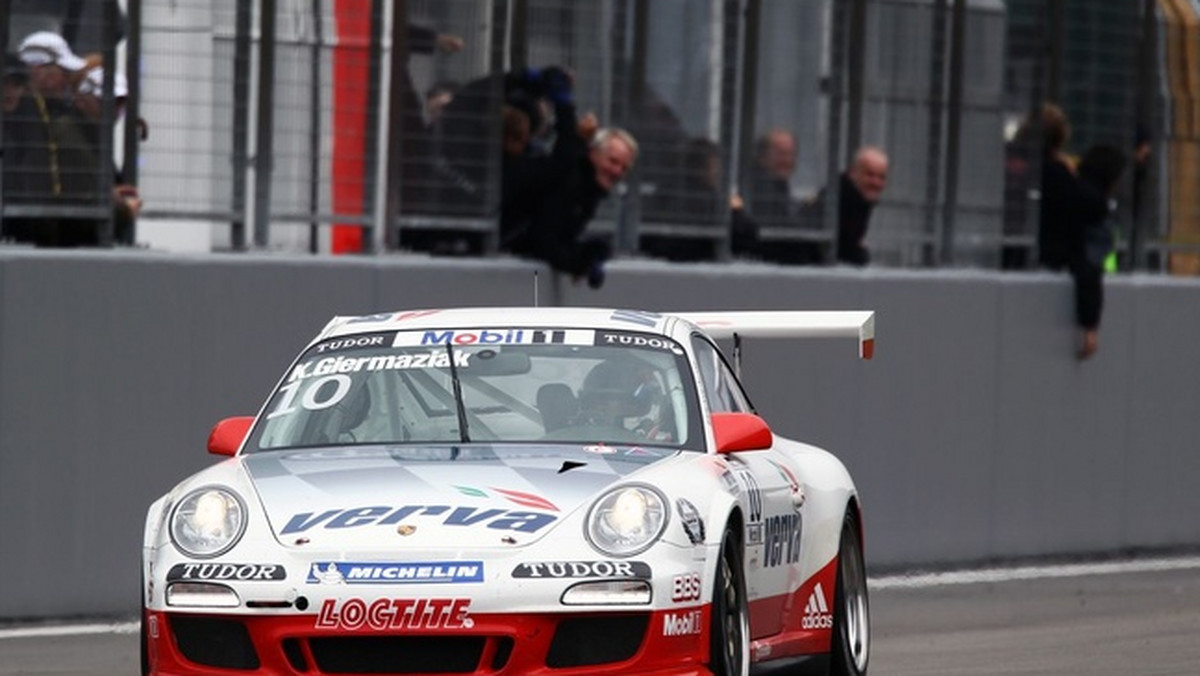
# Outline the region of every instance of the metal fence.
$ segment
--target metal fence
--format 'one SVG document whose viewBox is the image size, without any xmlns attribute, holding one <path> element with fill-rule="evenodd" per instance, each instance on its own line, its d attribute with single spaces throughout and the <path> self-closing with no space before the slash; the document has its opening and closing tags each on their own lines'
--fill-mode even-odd
<svg viewBox="0 0 1200 676">
<path fill-rule="evenodd" d="M 573 70 L 578 108 L 634 133 L 642 147 L 637 168 L 600 210 L 591 229 L 612 238 L 620 254 L 725 260 L 740 253 L 732 236 L 739 218 L 729 206 L 740 197 L 769 250 L 814 241 L 826 260 L 836 236 L 836 191 L 818 201 L 863 145 L 878 146 L 890 157 L 890 176 L 866 238 L 873 264 L 906 267 L 949 266 L 1024 268 L 1036 261 L 1038 154 L 1022 147 L 1021 125 L 1043 101 L 1058 101 L 1073 122 L 1072 154 L 1105 142 L 1133 152 L 1139 140 L 1148 140 L 1149 156 L 1124 175 L 1113 218 L 1124 268 L 1200 273 L 1200 62 L 1196 5 L 1186 0 L 261 0 L 216 4 L 196 0 L 0 0 L 9 52 L 37 27 L 71 33 L 76 51 L 99 50 L 130 77 L 123 125 L 109 88 L 102 127 L 117 122 L 118 134 L 94 155 L 115 155 L 144 198 L 137 239 L 152 246 L 338 252 L 410 250 L 483 255 L 497 251 L 506 96 L 502 73 L 557 64 Z M 783 160 L 788 209 L 771 215 L 759 183 L 771 134 L 790 136 L 794 157 Z M 65 207 L 49 198 L 29 200 L 4 189 L 4 214 L 56 214 Z M 103 218 L 108 196 L 100 194 L 87 205 Z M 151 130 L 143 141 L 132 122 L 140 117 Z M 107 161 L 94 162 L 103 182 L 109 179 Z M 17 145 L 6 122 L 4 148 Z"/>
</svg>

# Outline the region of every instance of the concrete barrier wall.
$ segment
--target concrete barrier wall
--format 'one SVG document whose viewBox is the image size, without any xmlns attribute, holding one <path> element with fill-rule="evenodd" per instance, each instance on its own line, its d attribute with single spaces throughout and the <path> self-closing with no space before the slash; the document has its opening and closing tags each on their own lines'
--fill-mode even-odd
<svg viewBox="0 0 1200 676">
<path fill-rule="evenodd" d="M 772 268 L 767 266 L 669 266 L 639 261 L 618 261 L 601 292 L 540 274 L 541 303 L 669 309 L 876 309 L 879 345 L 874 361 L 858 362 L 853 343 L 746 341 L 744 378 L 756 404 L 779 433 L 824 445 L 845 459 L 865 500 L 868 562 L 872 568 L 938 565 L 1020 557 L 1200 545 L 1200 452 L 1200 362 L 1191 341 L 1200 333 L 1200 285 L 1187 279 L 1121 277 L 1110 279 L 1100 355 L 1086 363 L 1075 361 L 1070 280 L 1047 274 Z M 147 505 L 184 476 L 214 461 L 203 449 L 210 426 L 222 416 L 254 413 L 292 357 L 330 316 L 390 309 L 532 303 L 535 265 L 517 261 L 438 261 L 416 258 L 328 259 L 246 255 L 185 257 L 135 253 L 0 252 L 0 562 L 0 619 L 135 613 L 141 531 Z"/>
</svg>

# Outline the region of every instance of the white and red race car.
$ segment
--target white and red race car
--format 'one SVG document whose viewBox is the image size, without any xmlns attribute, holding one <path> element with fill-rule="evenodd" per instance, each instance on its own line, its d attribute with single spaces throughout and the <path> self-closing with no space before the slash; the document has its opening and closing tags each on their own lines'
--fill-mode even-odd
<svg viewBox="0 0 1200 676">
<path fill-rule="evenodd" d="M 674 313 L 568 308 L 486 308 L 417 311 L 334 318 L 296 359 L 257 416 L 218 422 L 208 441 L 208 452 L 229 457 L 183 481 L 149 508 L 144 534 L 142 660 L 145 674 L 559 674 L 742 675 L 766 668 L 858 675 L 868 670 L 869 618 L 859 496 L 843 463 L 825 450 L 775 436 L 755 410 L 714 339 L 733 338 L 737 359 L 743 338 L 854 337 L 864 358 L 873 350 L 873 313 L 776 311 Z"/>
</svg>

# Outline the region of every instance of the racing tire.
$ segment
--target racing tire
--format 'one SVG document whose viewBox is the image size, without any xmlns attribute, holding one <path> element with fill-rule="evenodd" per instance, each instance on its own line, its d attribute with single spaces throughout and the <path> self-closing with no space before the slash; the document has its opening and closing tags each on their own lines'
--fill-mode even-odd
<svg viewBox="0 0 1200 676">
<path fill-rule="evenodd" d="M 710 628 L 710 669 L 715 676 L 749 676 L 749 639 L 748 606 L 740 545 L 736 534 L 731 527 L 724 534 L 714 580 Z"/>
<path fill-rule="evenodd" d="M 839 546 L 837 578 L 834 601 L 834 624 L 830 658 L 830 676 L 864 676 L 867 672 L 870 642 L 869 611 L 867 581 L 858 516 L 852 508 L 848 508 L 843 520 Z"/>
</svg>

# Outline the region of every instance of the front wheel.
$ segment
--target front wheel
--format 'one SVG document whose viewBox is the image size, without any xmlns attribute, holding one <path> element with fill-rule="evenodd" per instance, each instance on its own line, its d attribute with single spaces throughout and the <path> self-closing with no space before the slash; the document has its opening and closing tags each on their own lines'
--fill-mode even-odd
<svg viewBox="0 0 1200 676">
<path fill-rule="evenodd" d="M 834 626 L 831 653 L 831 676 L 864 676 L 867 671 L 870 641 L 868 592 L 859 522 L 856 512 L 852 508 L 848 508 L 843 521 L 839 546 L 838 569 L 834 603 Z"/>
<path fill-rule="evenodd" d="M 710 632 L 710 668 L 716 676 L 749 676 L 749 641 L 748 608 L 741 551 L 737 535 L 731 527 L 724 534 L 714 582 Z"/>
</svg>

